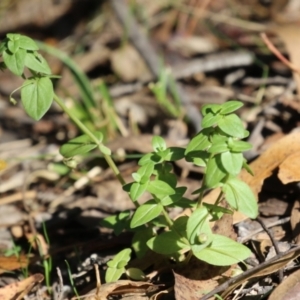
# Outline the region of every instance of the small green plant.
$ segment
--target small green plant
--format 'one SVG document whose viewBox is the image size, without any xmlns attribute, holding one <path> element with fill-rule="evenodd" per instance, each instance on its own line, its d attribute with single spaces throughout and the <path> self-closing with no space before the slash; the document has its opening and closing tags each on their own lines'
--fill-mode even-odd
<svg viewBox="0 0 300 300">
<path fill-rule="evenodd" d="M 132 247 L 138 257 L 142 257 L 149 249 L 178 261 L 184 260 L 187 262 L 192 255 L 212 265 L 224 266 L 240 262 L 250 255 L 250 249 L 224 236 L 213 233 L 211 229 L 210 222 L 218 220 L 225 214 L 231 214 L 235 211 L 239 211 L 251 218 L 256 218 L 258 211 L 256 200 L 249 186 L 237 177 L 243 168 L 252 173 L 243 156 L 243 151 L 251 149 L 251 144 L 241 140 L 247 137 L 249 133 L 244 128 L 241 120 L 234 112 L 243 105 L 238 101 L 229 101 L 221 105 L 215 104 L 202 106 L 202 129 L 189 143 L 186 148 L 167 147 L 163 137 L 155 136 L 152 141 L 153 152 L 144 155 L 138 162 L 140 167 L 137 172 L 132 174 L 133 182 L 126 184 L 118 169 L 112 159 L 110 149 L 103 145 L 103 133 L 96 131 L 91 131 L 72 113 L 55 93 L 53 89 L 51 72 L 46 62 L 41 55 L 37 52 L 38 48 L 34 41 L 27 37 L 16 34 L 8 34 L 0 47 L 0 54 L 3 58 L 2 67 L 7 68 L 25 80 L 21 88 L 21 99 L 25 110 L 29 116 L 36 120 L 40 119 L 47 111 L 54 100 L 78 127 L 84 134 L 71 140 L 61 147 L 60 152 L 66 158 L 68 163 L 75 162 L 71 159 L 77 155 L 85 154 L 97 148 L 101 153 L 132 200 L 137 209 L 133 214 L 129 211 L 106 219 L 103 223 L 113 228 L 117 234 L 126 229 L 135 232 L 132 243 Z M 196 201 L 185 198 L 186 187 L 178 186 L 177 178 L 173 171 L 172 162 L 182 159 L 204 168 L 204 176 L 198 188 L 194 193 L 197 197 Z M 109 262 L 106 277 L 107 282 L 116 280 L 126 271 L 125 267 L 130 259 L 130 249 L 123 249 L 114 259 Z M 192 208 L 192 214 L 188 216 L 182 216 L 173 221 L 169 214 L 169 209 L 174 207 Z M 219 187 L 220 191 L 213 205 L 203 202 L 204 195 L 208 191 Z M 146 203 L 140 204 L 138 200 L 144 192 L 150 193 L 151 197 Z M 220 202 L 225 199 L 229 207 L 224 208 Z M 25 66 L 31 75 L 27 78 L 24 72 Z"/>
</svg>

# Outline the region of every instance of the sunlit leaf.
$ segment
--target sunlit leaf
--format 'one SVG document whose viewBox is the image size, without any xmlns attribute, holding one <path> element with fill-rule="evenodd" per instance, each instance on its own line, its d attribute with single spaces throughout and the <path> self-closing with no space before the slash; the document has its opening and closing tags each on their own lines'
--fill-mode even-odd
<svg viewBox="0 0 300 300">
<path fill-rule="evenodd" d="M 54 94 L 52 82 L 50 78 L 46 77 L 36 77 L 36 78 L 25 80 L 22 86 L 21 91 L 21 97 L 22 103 L 26 112 L 29 116 L 35 120 L 41 119 L 51 106 L 53 99 Z"/>
</svg>

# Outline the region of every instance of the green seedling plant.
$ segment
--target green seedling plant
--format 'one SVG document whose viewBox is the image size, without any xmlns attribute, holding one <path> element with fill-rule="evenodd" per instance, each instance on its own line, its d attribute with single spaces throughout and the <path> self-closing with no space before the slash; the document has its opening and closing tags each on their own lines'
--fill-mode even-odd
<svg viewBox="0 0 300 300">
<path fill-rule="evenodd" d="M 251 149 L 251 144 L 241 140 L 247 137 L 249 133 L 244 129 L 242 121 L 234 112 L 244 105 L 238 101 L 229 101 L 223 104 L 214 104 L 204 105 L 201 111 L 203 116 L 202 129 L 189 143 L 186 148 L 174 147 L 167 147 L 165 140 L 161 137 L 155 136 L 152 141 L 153 152 L 144 155 L 139 161 L 139 169 L 132 174 L 133 182 L 126 183 L 111 157 L 111 151 L 103 143 L 103 134 L 98 131 L 93 131 L 88 128 L 71 112 L 60 98 L 55 94 L 52 83 L 53 76 L 47 63 L 38 51 L 37 44 L 29 38 L 18 34 L 8 34 L 6 38 L 0 45 L 0 54 L 3 60 L 2 67 L 23 78 L 24 82 L 21 88 L 21 99 L 25 112 L 34 119 L 38 120 L 46 113 L 54 100 L 84 134 L 69 141 L 61 147 L 60 152 L 71 166 L 76 168 L 73 156 L 86 154 L 95 149 L 100 151 L 117 178 L 136 206 L 136 212 L 127 211 L 108 218 L 103 222 L 114 229 L 117 235 L 124 229 L 134 232 L 132 246 L 137 257 L 143 257 L 147 251 L 151 250 L 179 262 L 183 260 L 186 264 L 192 256 L 212 265 L 222 266 L 231 265 L 242 261 L 250 255 L 250 250 L 245 246 L 229 238 L 212 232 L 211 222 L 218 220 L 225 214 L 231 214 L 236 210 L 252 218 L 256 218 L 258 211 L 256 199 L 249 186 L 237 177 L 243 168 L 252 173 L 243 156 L 243 152 Z M 194 193 L 197 200 L 185 198 L 186 187 L 178 185 L 177 178 L 173 171 L 172 162 L 183 159 L 204 169 L 204 175 L 199 187 Z M 126 267 L 130 260 L 131 249 L 124 249 L 109 262 L 106 277 L 106 281 L 115 281 L 126 271 Z M 190 216 L 182 216 L 174 220 L 170 216 L 169 212 L 173 207 L 191 208 L 192 212 Z M 208 191 L 217 188 L 220 192 L 213 205 L 203 202 L 203 198 Z M 150 199 L 143 204 L 139 203 L 139 198 L 146 192 L 150 194 Z M 223 199 L 227 204 L 225 208 Z"/>
</svg>

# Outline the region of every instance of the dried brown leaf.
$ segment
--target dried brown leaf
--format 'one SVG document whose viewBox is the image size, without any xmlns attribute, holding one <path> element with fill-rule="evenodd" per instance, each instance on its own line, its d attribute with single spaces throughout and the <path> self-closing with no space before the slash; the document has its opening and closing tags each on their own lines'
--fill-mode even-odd
<svg viewBox="0 0 300 300">
<path fill-rule="evenodd" d="M 295 300 L 300 299 L 300 270 L 297 270 L 286 278 L 279 286 L 277 286 L 268 299 L 271 300 L 275 300 L 279 299 L 284 300 Z"/>
<path fill-rule="evenodd" d="M 297 152 L 287 157 L 279 167 L 279 171 L 278 176 L 280 180 L 281 180 L 283 184 L 286 184 L 291 182 L 300 181 L 300 152 Z"/>
<path fill-rule="evenodd" d="M 0 256 L 0 274 L 1 274 L 8 271 L 12 271 L 18 269 L 27 267 L 29 260 L 27 256 L 23 255 L 19 255 L 19 257 L 13 256 L 8 256 L 10 257 L 4 256 Z"/>
<path fill-rule="evenodd" d="M 0 300 L 22 299 L 24 295 L 26 295 L 32 288 L 36 283 L 41 282 L 44 278 L 45 277 L 41 274 L 37 273 L 19 282 L 16 282 L 8 285 L 2 288 L 0 288 Z"/>
<path fill-rule="evenodd" d="M 128 280 L 120 280 L 118 281 L 101 285 L 99 289 L 98 294 L 96 294 L 97 290 L 97 289 L 92 290 L 88 295 L 83 296 L 85 300 L 106 300 L 108 296 L 117 295 L 135 294 L 134 299 L 137 299 L 143 295 L 153 291 L 157 289 L 158 288 L 154 285 L 150 283 L 146 282 L 135 282 Z"/>
</svg>

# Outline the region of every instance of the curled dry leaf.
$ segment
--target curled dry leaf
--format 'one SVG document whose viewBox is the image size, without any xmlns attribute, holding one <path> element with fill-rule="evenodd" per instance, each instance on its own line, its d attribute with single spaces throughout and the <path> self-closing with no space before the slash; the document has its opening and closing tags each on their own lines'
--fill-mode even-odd
<svg viewBox="0 0 300 300">
<path fill-rule="evenodd" d="M 108 296 L 119 295 L 134 294 L 135 299 L 139 299 L 139 297 L 148 293 L 152 293 L 153 291 L 158 290 L 156 286 L 150 283 L 146 282 L 135 282 L 128 280 L 120 280 L 116 282 L 107 283 L 100 286 L 99 290 L 95 289 L 90 292 L 89 294 L 84 296 L 84 300 L 104 300 L 108 298 Z"/>
<path fill-rule="evenodd" d="M 287 157 L 279 167 L 279 171 L 278 176 L 282 183 L 286 184 L 291 182 L 300 181 L 300 151 L 299 151 Z"/>
<path fill-rule="evenodd" d="M 293 300 L 300 299 L 300 279 L 299 281 L 300 275 L 300 270 L 298 270 L 287 277 L 279 286 L 277 286 L 268 299 L 271 300 L 275 300 L 279 299 L 284 300 Z"/>
<path fill-rule="evenodd" d="M 213 266 L 208 264 L 193 257 L 187 267 L 181 270 L 174 271 L 175 283 L 174 287 L 175 295 L 176 300 L 184 300 L 188 299 L 193 300 L 198 300 L 208 292 L 212 290 L 218 286 L 222 282 L 229 278 L 232 272 L 232 267 L 227 267 Z"/>
<path fill-rule="evenodd" d="M 41 274 L 37 273 L 19 282 L 16 282 L 8 285 L 0 289 L 0 300 L 1 300 L 22 299 L 33 287 L 35 284 L 41 282 L 44 278 L 45 277 Z"/>
</svg>

